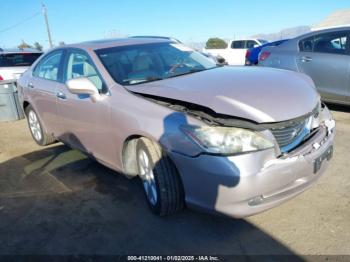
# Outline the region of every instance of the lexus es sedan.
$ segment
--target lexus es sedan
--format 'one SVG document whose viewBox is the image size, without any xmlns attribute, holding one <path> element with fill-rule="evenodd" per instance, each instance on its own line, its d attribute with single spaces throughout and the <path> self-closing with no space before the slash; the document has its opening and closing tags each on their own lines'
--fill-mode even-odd
<svg viewBox="0 0 350 262">
<path fill-rule="evenodd" d="M 343 27 L 316 31 L 300 36 L 283 43 L 280 46 L 263 48 L 262 52 L 260 53 L 258 65 L 268 67 L 286 69 L 298 72 L 304 73 L 311 77 L 314 82 L 316 87 L 324 101 L 339 104 L 350 105 L 350 27 Z"/>
<path fill-rule="evenodd" d="M 327 107 L 320 102 L 320 97 L 309 77 L 295 72 L 267 68 L 219 67 L 210 59 L 180 43 L 169 40 L 149 38 L 128 38 L 124 39 L 97 41 L 68 45 L 50 50 L 33 65 L 19 80 L 20 96 L 33 139 L 43 146 L 59 141 L 80 150 L 105 165 L 129 177 L 139 177 L 148 203 L 152 211 L 161 216 L 172 214 L 187 206 L 220 213 L 239 218 L 255 214 L 274 207 L 299 194 L 315 183 L 324 172 L 332 156 L 335 131 L 335 123 Z"/>
</svg>

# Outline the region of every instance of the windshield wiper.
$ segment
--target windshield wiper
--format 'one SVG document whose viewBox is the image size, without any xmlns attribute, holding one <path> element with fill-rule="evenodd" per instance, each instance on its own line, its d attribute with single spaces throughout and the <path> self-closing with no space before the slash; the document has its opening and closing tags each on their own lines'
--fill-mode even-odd
<svg viewBox="0 0 350 262">
<path fill-rule="evenodd" d="M 211 67 L 213 68 L 198 69 L 192 69 L 186 72 L 177 74 L 167 77 L 165 78 L 171 78 L 184 75 L 190 74 L 194 73 L 208 70 L 213 69 L 218 67 Z"/>
<path fill-rule="evenodd" d="M 131 85 L 135 85 L 143 83 L 151 82 L 161 80 L 163 80 L 163 78 L 155 76 L 150 76 L 152 77 L 142 78 L 138 78 L 140 79 L 134 78 L 128 79 L 124 79 L 123 82 L 129 82 L 130 86 Z M 134 81 L 134 83 L 130 83 L 130 82 Z"/>
</svg>

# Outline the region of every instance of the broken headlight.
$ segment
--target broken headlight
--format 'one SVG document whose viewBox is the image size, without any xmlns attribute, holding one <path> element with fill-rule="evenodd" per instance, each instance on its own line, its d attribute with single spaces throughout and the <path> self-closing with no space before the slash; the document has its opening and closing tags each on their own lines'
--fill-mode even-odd
<svg viewBox="0 0 350 262">
<path fill-rule="evenodd" d="M 207 151 L 207 152 L 217 154 L 237 154 L 242 153 L 262 150 L 271 148 L 275 147 L 273 143 L 257 133 L 246 129 L 230 127 L 214 127 L 206 126 L 200 127 L 186 126 L 181 129 L 197 143 Z"/>
</svg>

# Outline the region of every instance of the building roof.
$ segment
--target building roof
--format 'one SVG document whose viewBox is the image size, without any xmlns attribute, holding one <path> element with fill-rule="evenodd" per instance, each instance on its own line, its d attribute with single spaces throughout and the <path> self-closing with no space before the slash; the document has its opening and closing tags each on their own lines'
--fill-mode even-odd
<svg viewBox="0 0 350 262">
<path fill-rule="evenodd" d="M 341 9 L 343 10 L 339 10 L 332 13 L 328 16 L 322 21 L 311 28 L 312 31 L 324 29 L 329 28 L 339 27 L 350 26 L 350 9 Z"/>
</svg>

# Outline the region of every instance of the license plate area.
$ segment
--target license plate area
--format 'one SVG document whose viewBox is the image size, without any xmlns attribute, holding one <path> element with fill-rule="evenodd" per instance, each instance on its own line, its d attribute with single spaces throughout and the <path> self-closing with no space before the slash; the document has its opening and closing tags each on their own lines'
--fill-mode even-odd
<svg viewBox="0 0 350 262">
<path fill-rule="evenodd" d="M 332 157 L 333 155 L 333 147 L 332 145 L 327 148 L 327 149 L 322 155 L 315 159 L 313 163 L 314 163 L 314 167 L 313 172 L 314 174 L 318 172 L 320 169 L 322 165 L 322 162 L 327 159 L 328 162 Z"/>
</svg>

